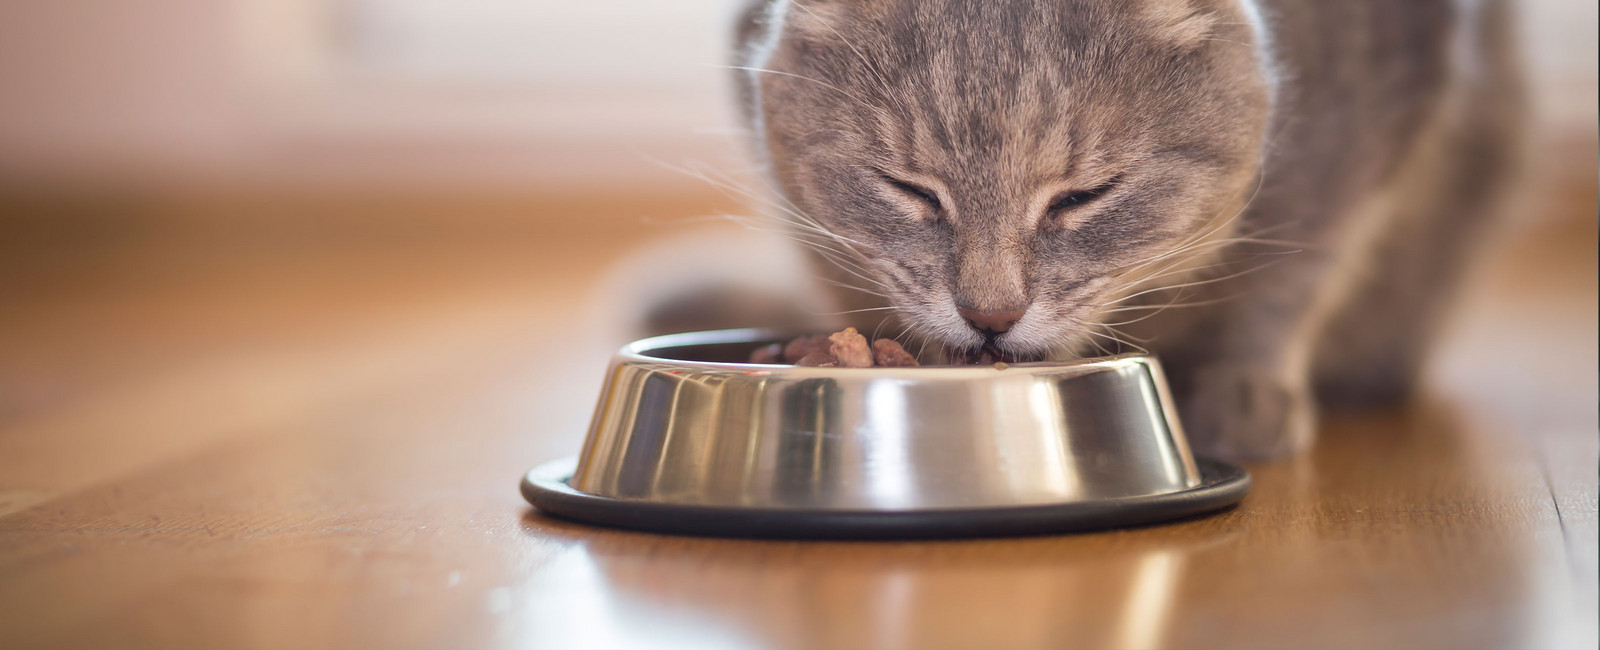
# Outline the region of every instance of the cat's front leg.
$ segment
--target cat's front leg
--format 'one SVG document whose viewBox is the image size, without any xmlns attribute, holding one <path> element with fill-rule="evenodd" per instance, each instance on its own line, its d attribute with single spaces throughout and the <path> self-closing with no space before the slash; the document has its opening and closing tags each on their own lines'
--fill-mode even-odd
<svg viewBox="0 0 1600 650">
<path fill-rule="evenodd" d="M 1277 458 L 1307 449 L 1316 438 L 1317 406 L 1312 377 L 1317 350 L 1333 317 L 1359 291 L 1375 242 L 1387 230 L 1392 203 L 1386 190 L 1356 187 L 1343 204 L 1294 199 L 1306 193 L 1280 188 L 1252 204 L 1237 230 L 1242 233 L 1271 232 L 1283 238 L 1275 243 L 1241 240 L 1212 260 L 1211 275 L 1179 283 L 1193 292 L 1183 299 L 1202 306 L 1191 310 L 1170 310 L 1145 324 L 1151 329 L 1133 333 L 1150 341 L 1168 371 L 1186 431 L 1198 451 L 1228 458 Z M 1385 314 L 1373 313 L 1368 318 L 1383 319 Z"/>
<path fill-rule="evenodd" d="M 1175 394 L 1179 402 L 1180 416 L 1192 445 L 1200 453 L 1224 458 L 1251 459 L 1287 456 L 1306 449 L 1315 440 L 1316 407 L 1306 371 L 1281 362 L 1241 358 L 1213 358 L 1205 360 L 1193 359 L 1176 364 L 1172 371 Z"/>
<path fill-rule="evenodd" d="M 1329 311 L 1329 302 L 1340 299 L 1339 263 L 1324 251 L 1307 251 L 1282 259 L 1280 263 L 1226 282 L 1205 285 L 1207 299 L 1221 303 L 1180 320 L 1152 323 L 1158 329 L 1146 332 L 1169 375 L 1184 427 L 1197 452 L 1228 458 L 1262 458 L 1286 456 L 1306 449 L 1315 439 L 1317 412 L 1311 377 L 1311 359 Z M 1244 265 L 1257 264 L 1246 256 Z"/>
</svg>

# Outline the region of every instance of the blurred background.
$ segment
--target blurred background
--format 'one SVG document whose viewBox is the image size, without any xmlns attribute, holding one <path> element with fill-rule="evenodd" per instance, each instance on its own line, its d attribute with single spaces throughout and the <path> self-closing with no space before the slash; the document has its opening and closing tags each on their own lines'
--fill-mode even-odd
<svg viewBox="0 0 1600 650">
<path fill-rule="evenodd" d="M 575 190 L 654 194 L 678 186 L 637 154 L 714 156 L 722 152 L 730 115 L 719 72 L 732 3 L 720 0 L 562 2 L 557 0 L 149 0 L 117 3 L 3 3 L 3 168 L 7 181 L 36 189 L 71 191 L 104 186 L 185 191 L 241 190 L 416 191 L 469 194 L 487 191 L 522 194 Z"/>
</svg>

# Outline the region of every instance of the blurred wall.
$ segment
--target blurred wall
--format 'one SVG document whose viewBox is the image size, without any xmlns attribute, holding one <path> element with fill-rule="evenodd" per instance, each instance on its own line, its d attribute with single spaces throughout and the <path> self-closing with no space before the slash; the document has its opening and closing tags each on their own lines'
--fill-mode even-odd
<svg viewBox="0 0 1600 650">
<path fill-rule="evenodd" d="M 705 190 L 701 184 L 658 163 L 703 162 L 725 168 L 744 164 L 722 68 L 734 1 L 726 0 L 0 0 L 0 186 L 70 192 L 90 187 L 329 189 L 343 191 L 432 190 L 444 192 L 599 192 L 638 195 Z M 1578 0 L 1522 0 L 1538 108 L 1539 160 L 1561 173 L 1594 176 L 1596 102 L 1596 2 Z"/>
<path fill-rule="evenodd" d="M 682 181 L 650 159 L 727 162 L 738 150 L 727 130 L 735 121 L 725 98 L 723 58 L 732 6 L 727 0 L 149 0 L 117 2 L 0 0 L 0 183 L 72 189 L 83 184 L 369 188 L 522 189 L 660 191 Z"/>
</svg>

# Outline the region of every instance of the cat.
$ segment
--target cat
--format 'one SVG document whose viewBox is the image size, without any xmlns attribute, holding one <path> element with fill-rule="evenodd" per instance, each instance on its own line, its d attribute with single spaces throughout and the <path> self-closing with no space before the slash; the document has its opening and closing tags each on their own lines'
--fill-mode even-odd
<svg viewBox="0 0 1600 650">
<path fill-rule="evenodd" d="M 1404 399 L 1412 391 L 1454 284 L 1484 234 L 1515 165 L 1521 98 L 1507 3 L 1491 0 L 760 0 L 739 14 L 734 71 L 751 142 L 796 240 L 804 242 L 848 323 L 865 332 L 891 327 L 956 355 L 985 346 L 1011 360 L 1059 359 L 1128 351 L 1156 353 L 1167 370 L 1186 431 L 1197 451 L 1229 458 L 1271 458 L 1304 450 L 1314 439 L 1318 406 L 1375 405 Z"/>
</svg>

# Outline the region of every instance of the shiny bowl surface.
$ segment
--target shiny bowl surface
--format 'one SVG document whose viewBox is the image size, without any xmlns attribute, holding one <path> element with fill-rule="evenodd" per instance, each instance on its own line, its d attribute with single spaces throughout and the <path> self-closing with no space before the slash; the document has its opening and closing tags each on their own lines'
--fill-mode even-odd
<svg viewBox="0 0 1600 650">
<path fill-rule="evenodd" d="M 869 368 L 816 368 L 740 363 L 757 346 L 790 339 L 795 333 L 770 330 L 728 330 L 663 336 L 639 341 L 621 348 L 608 369 L 588 435 L 568 485 L 580 492 L 614 499 L 678 505 L 819 511 L 892 511 L 987 508 L 1085 502 L 1176 493 L 1200 486 L 1202 477 L 1184 439 L 1159 365 L 1153 357 L 1128 355 L 1079 361 L 957 367 Z"/>
</svg>

